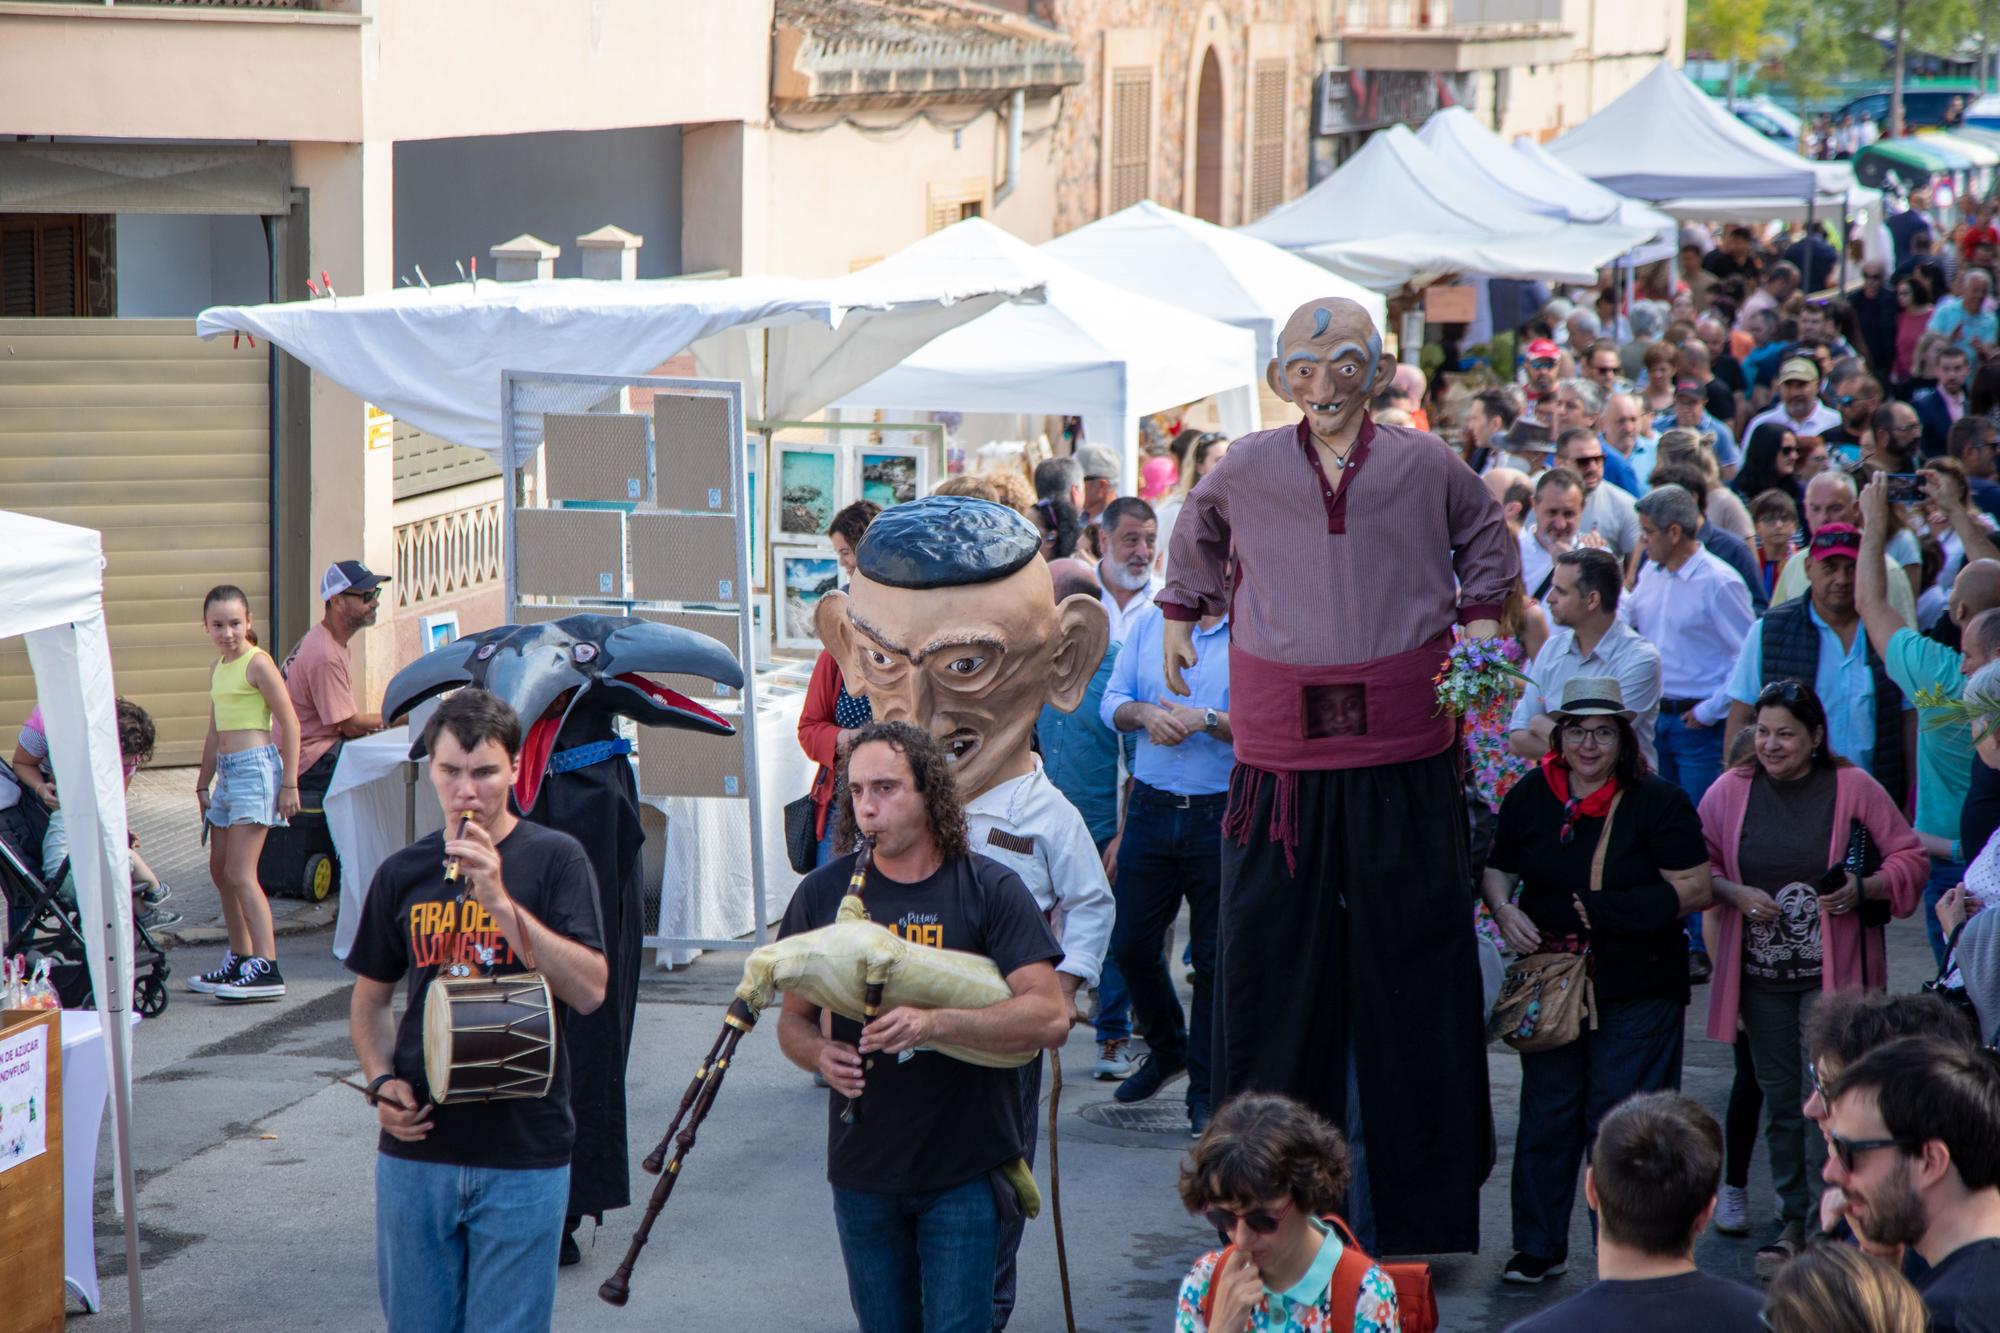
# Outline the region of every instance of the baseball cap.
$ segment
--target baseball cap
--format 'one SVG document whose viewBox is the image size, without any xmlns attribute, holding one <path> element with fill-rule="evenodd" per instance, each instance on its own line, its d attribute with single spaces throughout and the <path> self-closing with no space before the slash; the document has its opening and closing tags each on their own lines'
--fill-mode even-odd
<svg viewBox="0 0 2000 1333">
<path fill-rule="evenodd" d="M 1780 383 L 1796 381 L 1817 381 L 1820 377 L 1820 371 L 1816 362 L 1806 357 L 1793 357 L 1786 360 L 1782 365 L 1778 379 Z"/>
<path fill-rule="evenodd" d="M 1861 532 L 1848 524 L 1828 523 L 1815 530 L 1810 548 L 1812 558 L 1819 560 L 1834 558 L 1857 559 L 1861 542 Z"/>
<path fill-rule="evenodd" d="M 1674 390 L 1675 396 L 1699 399 L 1705 397 L 1705 389 L 1702 383 L 1692 378 L 1684 378 L 1676 379 L 1674 383 Z"/>
<path fill-rule="evenodd" d="M 1531 360 L 1544 359 L 1558 359 L 1561 350 L 1556 343 L 1549 339 L 1541 338 L 1530 342 L 1525 349 L 1527 358 Z"/>
<path fill-rule="evenodd" d="M 319 600 L 327 601 L 341 594 L 366 592 L 390 581 L 389 577 L 374 573 L 359 561 L 336 561 L 328 567 L 322 576 L 319 586 Z"/>
<path fill-rule="evenodd" d="M 1097 479 L 1117 481 L 1121 474 L 1120 460 L 1117 453 L 1108 446 L 1100 444 L 1085 444 L 1076 451 L 1076 457 L 1083 469 L 1083 475 L 1086 480 Z"/>
</svg>

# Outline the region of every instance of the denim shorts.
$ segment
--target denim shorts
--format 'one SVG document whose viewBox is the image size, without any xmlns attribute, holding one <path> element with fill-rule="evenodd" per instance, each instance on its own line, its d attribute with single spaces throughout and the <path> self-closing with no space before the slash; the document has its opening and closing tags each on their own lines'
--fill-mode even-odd
<svg viewBox="0 0 2000 1333">
<path fill-rule="evenodd" d="M 216 775 L 207 811 L 207 821 L 217 828 L 249 823 L 279 828 L 287 825 L 278 815 L 278 795 L 281 782 L 282 764 L 277 746 L 273 744 L 238 752 L 217 754 Z"/>
</svg>

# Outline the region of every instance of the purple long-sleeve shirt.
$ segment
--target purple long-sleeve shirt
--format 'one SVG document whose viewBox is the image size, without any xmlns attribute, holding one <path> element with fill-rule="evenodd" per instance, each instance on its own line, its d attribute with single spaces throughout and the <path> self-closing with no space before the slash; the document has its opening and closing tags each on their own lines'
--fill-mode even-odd
<svg viewBox="0 0 2000 1333">
<path fill-rule="evenodd" d="M 1519 573 L 1519 553 L 1499 505 L 1476 474 L 1436 435 L 1365 419 L 1347 469 L 1327 479 L 1303 423 L 1244 435 L 1192 491 L 1174 529 L 1167 584 L 1155 599 L 1168 619 L 1187 619 L 1231 609 L 1233 643 L 1263 660 L 1291 666 L 1332 666 L 1369 662 L 1415 650 L 1445 634 L 1454 623 L 1495 617 Z M 1232 553 L 1237 561 L 1233 602 L 1225 566 Z"/>
</svg>

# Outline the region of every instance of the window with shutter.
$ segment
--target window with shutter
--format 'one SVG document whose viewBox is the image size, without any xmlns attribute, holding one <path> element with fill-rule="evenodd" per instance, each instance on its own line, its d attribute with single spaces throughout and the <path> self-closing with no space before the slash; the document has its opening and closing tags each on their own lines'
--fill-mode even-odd
<svg viewBox="0 0 2000 1333">
<path fill-rule="evenodd" d="M 1285 187 L 1288 68 L 1284 60 L 1260 60 L 1253 67 L 1253 82 L 1248 215 L 1252 221 L 1285 200 Z"/>
<path fill-rule="evenodd" d="M 0 215 L 0 317 L 74 317 L 84 315 L 84 219 L 82 215 Z"/>
<path fill-rule="evenodd" d="M 927 233 L 934 233 L 964 220 L 983 216 L 986 186 L 983 179 L 975 177 L 953 182 L 932 183 L 928 188 L 928 218 Z"/>
<path fill-rule="evenodd" d="M 1110 159 L 1106 212 L 1115 212 L 1147 198 L 1151 192 L 1150 169 L 1152 141 L 1151 112 L 1152 70 L 1145 67 L 1120 67 L 1112 72 L 1111 128 L 1108 137 Z"/>
</svg>

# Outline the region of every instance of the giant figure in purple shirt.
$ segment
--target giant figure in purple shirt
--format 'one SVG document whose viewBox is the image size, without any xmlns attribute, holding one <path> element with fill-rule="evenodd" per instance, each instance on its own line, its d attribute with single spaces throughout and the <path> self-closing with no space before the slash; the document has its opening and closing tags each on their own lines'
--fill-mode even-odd
<svg viewBox="0 0 2000 1333">
<path fill-rule="evenodd" d="M 1434 434 L 1372 422 L 1364 405 L 1394 374 L 1368 313 L 1353 301 L 1330 298 L 1305 305 L 1288 322 L 1267 376 L 1274 391 L 1303 410 L 1302 423 L 1240 438 L 1190 495 L 1172 540 L 1169 581 L 1156 599 L 1165 614 L 1165 678 L 1180 693 L 1197 617 L 1231 611 L 1232 725 L 1236 758 L 1225 819 L 1213 1056 L 1217 1099 L 1250 1088 L 1291 1093 L 1346 1128 L 1354 1161 L 1348 1217 L 1371 1254 L 1463 1252 L 1478 1247 L 1478 1193 L 1494 1155 L 1455 720 L 1437 708 L 1434 683 L 1459 622 L 1472 637 L 1493 636 L 1502 602 L 1518 576 L 1518 552 L 1498 505 L 1477 476 Z"/>
</svg>

